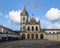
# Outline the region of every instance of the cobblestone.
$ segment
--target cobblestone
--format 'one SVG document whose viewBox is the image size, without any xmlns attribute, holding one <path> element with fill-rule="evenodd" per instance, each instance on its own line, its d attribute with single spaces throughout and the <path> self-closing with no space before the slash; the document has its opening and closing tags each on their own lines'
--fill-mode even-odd
<svg viewBox="0 0 60 48">
<path fill-rule="evenodd" d="M 20 40 L 18 41 L 14 41 L 2 42 L 0 44 L 0 48 L 60 48 L 60 42 L 51 41 L 45 40 Z"/>
</svg>

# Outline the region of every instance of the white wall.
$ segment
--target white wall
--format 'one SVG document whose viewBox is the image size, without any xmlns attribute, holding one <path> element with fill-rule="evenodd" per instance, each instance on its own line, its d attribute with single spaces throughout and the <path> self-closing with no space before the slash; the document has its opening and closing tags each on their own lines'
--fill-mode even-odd
<svg viewBox="0 0 60 48">
<path fill-rule="evenodd" d="M 49 31 L 44 31 L 49 34 L 50 32 L 51 34 L 56 33 L 60 31 L 49 30 L 51 31 L 47 30 Z"/>
</svg>

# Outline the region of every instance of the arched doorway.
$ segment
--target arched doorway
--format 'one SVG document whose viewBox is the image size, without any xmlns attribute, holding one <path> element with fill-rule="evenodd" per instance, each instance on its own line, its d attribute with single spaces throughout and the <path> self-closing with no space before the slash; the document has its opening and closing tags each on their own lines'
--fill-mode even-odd
<svg viewBox="0 0 60 48">
<path fill-rule="evenodd" d="M 42 34 L 40 34 L 40 39 L 44 39 L 44 35 Z"/>
<path fill-rule="evenodd" d="M 27 34 L 27 39 L 30 39 L 30 34 Z"/>
<path fill-rule="evenodd" d="M 25 39 L 25 34 L 22 34 L 22 39 Z"/>
<path fill-rule="evenodd" d="M 36 34 L 36 39 L 38 39 L 38 34 Z"/>
</svg>

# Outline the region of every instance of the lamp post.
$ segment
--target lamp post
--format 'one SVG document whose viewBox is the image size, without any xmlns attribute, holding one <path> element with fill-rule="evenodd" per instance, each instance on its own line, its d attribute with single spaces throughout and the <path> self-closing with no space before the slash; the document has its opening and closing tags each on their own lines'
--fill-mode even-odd
<svg viewBox="0 0 60 48">
<path fill-rule="evenodd" d="M 58 31 L 57 33 L 57 41 L 58 39 Z"/>
</svg>

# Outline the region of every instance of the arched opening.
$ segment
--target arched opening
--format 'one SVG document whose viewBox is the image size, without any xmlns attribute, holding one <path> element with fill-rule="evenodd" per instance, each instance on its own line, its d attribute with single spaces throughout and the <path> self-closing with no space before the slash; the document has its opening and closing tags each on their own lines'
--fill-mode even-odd
<svg viewBox="0 0 60 48">
<path fill-rule="evenodd" d="M 25 20 L 25 17 L 23 17 L 23 20 Z"/>
<path fill-rule="evenodd" d="M 33 35 L 32 33 L 31 38 L 34 39 L 34 34 Z"/>
<path fill-rule="evenodd" d="M 34 27 L 32 27 L 32 31 L 34 31 Z"/>
<path fill-rule="evenodd" d="M 36 31 L 38 31 L 38 27 L 36 27 Z"/>
<path fill-rule="evenodd" d="M 44 39 L 44 35 L 42 34 L 40 34 L 40 39 Z"/>
<path fill-rule="evenodd" d="M 27 38 L 30 39 L 30 34 L 27 34 Z"/>
<path fill-rule="evenodd" d="M 28 31 L 30 31 L 30 27 L 28 27 Z"/>
<path fill-rule="evenodd" d="M 22 34 L 22 39 L 25 39 L 25 34 Z"/>
<path fill-rule="evenodd" d="M 38 39 L 38 34 L 36 34 L 36 39 Z"/>
</svg>

